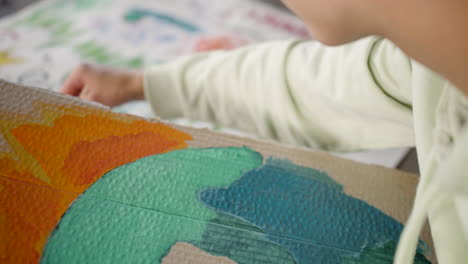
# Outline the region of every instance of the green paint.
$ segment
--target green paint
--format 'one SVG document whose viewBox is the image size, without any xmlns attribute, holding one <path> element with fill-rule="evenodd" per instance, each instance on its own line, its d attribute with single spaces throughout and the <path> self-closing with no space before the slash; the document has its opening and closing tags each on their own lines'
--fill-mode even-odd
<svg viewBox="0 0 468 264">
<path fill-rule="evenodd" d="M 206 227 L 206 223 L 135 206 L 85 195 L 77 199 L 62 219 L 59 225 L 53 233 L 42 255 L 41 263 L 65 263 L 69 264 L 96 263 L 102 264 L 127 263 L 158 263 L 161 256 L 180 238 L 187 240 L 199 240 Z"/>
<path fill-rule="evenodd" d="M 14 23 L 12 27 L 17 27 L 21 26 L 26 27 L 39 28 L 47 31 L 50 35 L 49 41 L 38 46 L 38 50 L 69 44 L 72 48 L 83 60 L 87 60 L 98 64 L 122 67 L 131 68 L 142 68 L 145 64 L 145 60 L 143 55 L 131 56 L 124 56 L 117 52 L 110 51 L 110 47 L 91 39 L 85 41 L 77 44 L 73 42 L 87 33 L 84 30 L 75 28 L 73 21 L 73 15 L 65 17 L 62 13 L 73 14 L 75 11 L 88 9 L 97 5 L 104 6 L 108 0 L 88 0 L 66 1 L 61 0 L 52 2 L 48 5 L 33 11 L 28 15 Z"/>
<path fill-rule="evenodd" d="M 13 26 L 32 25 L 34 25 L 37 20 L 42 17 L 47 10 L 46 8 L 43 8 L 32 11 L 27 17 L 20 19 L 14 23 L 13 22 Z"/>
<path fill-rule="evenodd" d="M 283 247 L 275 243 L 265 239 L 265 233 L 259 228 L 241 219 L 228 215 L 219 213 L 216 218 L 210 221 L 203 235 L 203 241 L 193 243 L 198 247 L 214 255 L 225 256 L 239 264 L 265 263 L 272 264 L 295 264 L 293 256 Z"/>
<path fill-rule="evenodd" d="M 204 189 L 226 187 L 240 179 L 245 172 L 260 166 L 263 161 L 261 155 L 247 148 L 223 148 L 221 149 L 189 149 L 148 157 L 120 167 L 108 173 L 86 191 L 69 209 L 52 235 L 44 251 L 42 263 L 157 263 L 164 254 L 178 241 L 201 241 L 210 220 L 215 219 L 218 214 L 198 201 L 198 192 Z M 236 223 L 234 228 L 240 226 Z"/>
<path fill-rule="evenodd" d="M 59 35 L 67 35 L 69 33 L 72 26 L 71 27 L 71 23 L 68 22 L 63 24 L 57 25 L 58 26 L 54 29 L 53 33 Z"/>
<path fill-rule="evenodd" d="M 374 248 L 370 248 L 368 247 L 364 248 L 362 252 L 356 256 L 346 256 L 342 258 L 342 264 L 389 264 L 393 263 L 393 257 L 395 253 L 397 245 L 395 241 L 389 241 L 380 247 Z M 413 264 L 428 264 L 430 263 L 421 253 L 417 253 L 414 260 Z"/>
<path fill-rule="evenodd" d="M 109 47 L 108 47 L 93 40 L 89 40 L 79 44 L 74 47 L 75 51 L 84 59 L 92 61 L 101 64 L 106 65 L 119 66 L 131 68 L 140 68 L 144 66 L 144 56 L 124 57 L 117 53 L 109 51 Z"/>
<path fill-rule="evenodd" d="M 34 11 L 28 16 L 14 23 L 15 27 L 19 26 L 23 26 L 39 28 L 43 29 L 49 32 L 50 36 L 50 40 L 46 43 L 42 44 L 39 48 L 46 48 L 53 47 L 67 43 L 71 42 L 71 41 L 80 36 L 83 32 L 82 30 L 78 30 L 73 27 L 73 23 L 68 19 L 64 18 L 57 14 L 58 11 L 53 8 L 49 9 L 47 8 L 43 8 Z"/>
<path fill-rule="evenodd" d="M 108 0 L 80 0 L 70 1 L 58 0 L 56 1 L 52 1 L 47 5 L 33 11 L 27 16 L 13 23 L 13 27 L 23 26 L 39 28 L 43 29 L 49 32 L 50 36 L 50 41 L 49 41 L 38 48 L 49 48 L 69 43 L 81 36 L 85 31 L 76 29 L 73 25 L 73 15 L 80 11 L 85 11 L 91 8 L 96 8 L 96 6 L 106 7 Z M 63 13 L 72 14 L 66 17 L 64 17 Z"/>
<path fill-rule="evenodd" d="M 140 68 L 144 66 L 144 61 L 143 57 L 139 56 L 140 57 L 129 58 L 131 59 L 126 60 L 123 64 L 131 68 Z"/>
<path fill-rule="evenodd" d="M 151 156 L 118 168 L 108 173 L 101 179 L 86 191 L 86 195 L 120 202 L 154 210 L 162 211 L 169 214 L 179 215 L 200 220 L 210 220 L 216 216 L 215 212 L 198 201 L 197 191 L 209 188 L 217 188 L 229 185 L 240 178 L 244 172 L 262 165 L 262 158 L 258 153 L 246 148 L 230 148 L 216 149 L 189 149 L 181 151 L 175 151 L 162 155 Z M 162 200 L 161 197 L 168 197 Z"/>
<path fill-rule="evenodd" d="M 144 18 L 145 17 L 149 17 L 161 22 L 171 25 L 187 32 L 197 32 L 201 31 L 197 26 L 191 23 L 175 17 L 172 15 L 167 14 L 158 12 L 153 10 L 144 9 L 140 9 L 136 8 L 131 10 L 126 14 L 124 18 L 126 22 L 134 23 Z"/>
<path fill-rule="evenodd" d="M 76 0 L 72 2 L 76 3 L 75 4 L 75 8 L 78 10 L 83 10 L 83 11 L 94 7 L 98 4 L 103 4 L 100 2 L 104 2 L 102 0 L 98 1 L 99 0 Z"/>
</svg>

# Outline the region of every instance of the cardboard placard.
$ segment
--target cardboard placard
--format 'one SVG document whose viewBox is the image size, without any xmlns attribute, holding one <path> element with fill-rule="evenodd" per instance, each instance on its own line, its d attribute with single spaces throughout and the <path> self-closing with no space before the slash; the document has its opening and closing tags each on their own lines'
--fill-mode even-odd
<svg viewBox="0 0 468 264">
<path fill-rule="evenodd" d="M 51 263 L 137 263 L 142 262 L 169 263 L 377 263 L 376 256 L 390 261 L 402 227 L 410 212 L 419 176 L 400 171 L 361 164 L 319 152 L 222 134 L 207 130 L 167 124 L 159 120 L 114 113 L 104 107 L 41 89 L 24 87 L 0 81 L 0 229 L 1 235 L 0 260 L 4 263 L 36 262 Z M 435 263 L 430 234 L 426 226 L 415 263 Z"/>
</svg>

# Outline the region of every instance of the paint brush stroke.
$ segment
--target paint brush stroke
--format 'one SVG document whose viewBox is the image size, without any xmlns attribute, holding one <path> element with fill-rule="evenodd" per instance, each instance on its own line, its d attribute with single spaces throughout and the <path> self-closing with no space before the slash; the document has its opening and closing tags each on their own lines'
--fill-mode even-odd
<svg viewBox="0 0 468 264">
<path fill-rule="evenodd" d="M 202 31 L 198 27 L 188 22 L 167 14 L 162 13 L 154 11 L 143 9 L 133 9 L 128 12 L 124 17 L 125 21 L 130 22 L 137 22 L 146 17 L 149 17 L 154 19 L 179 28 L 180 29 L 189 32 L 189 33 Z"/>
</svg>

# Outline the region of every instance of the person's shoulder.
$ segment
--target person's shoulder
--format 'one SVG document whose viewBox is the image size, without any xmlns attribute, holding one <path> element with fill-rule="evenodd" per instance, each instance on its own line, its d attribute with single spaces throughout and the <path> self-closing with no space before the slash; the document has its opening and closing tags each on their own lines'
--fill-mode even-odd
<svg viewBox="0 0 468 264">
<path fill-rule="evenodd" d="M 363 40 L 369 48 L 367 62 L 369 71 L 377 85 L 386 93 L 404 106 L 410 106 L 412 103 L 412 90 L 413 68 L 413 60 L 391 41 L 387 39 L 379 37 L 370 37 Z"/>
</svg>

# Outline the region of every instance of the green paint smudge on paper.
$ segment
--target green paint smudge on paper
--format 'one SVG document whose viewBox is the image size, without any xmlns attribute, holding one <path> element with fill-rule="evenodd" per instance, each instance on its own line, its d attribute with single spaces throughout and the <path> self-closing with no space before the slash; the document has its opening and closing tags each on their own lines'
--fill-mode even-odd
<svg viewBox="0 0 468 264">
<path fill-rule="evenodd" d="M 137 22 L 141 20 L 146 17 L 149 17 L 173 26 L 188 32 L 197 32 L 202 31 L 198 27 L 189 22 L 175 17 L 171 15 L 145 9 L 135 9 L 128 11 L 124 18 L 126 22 L 132 23 Z"/>
<path fill-rule="evenodd" d="M 82 30 L 77 30 L 73 27 L 73 23 L 68 19 L 62 17 L 55 12 L 51 11 L 52 10 L 46 7 L 34 11 L 28 16 L 24 18 L 19 20 L 13 24 L 15 27 L 19 26 L 23 26 L 34 27 L 44 29 L 48 31 L 50 35 L 50 41 L 43 44 L 38 48 L 42 48 L 40 49 L 54 47 L 60 45 L 70 42 L 79 37 L 83 32 Z"/>
<path fill-rule="evenodd" d="M 138 56 L 130 57 L 126 58 L 118 53 L 109 51 L 109 47 L 108 47 L 93 40 L 90 40 L 77 45 L 75 49 L 80 56 L 84 59 L 88 59 L 100 64 L 118 66 L 122 66 L 132 68 L 140 68 L 144 66 L 144 56 Z"/>
</svg>

